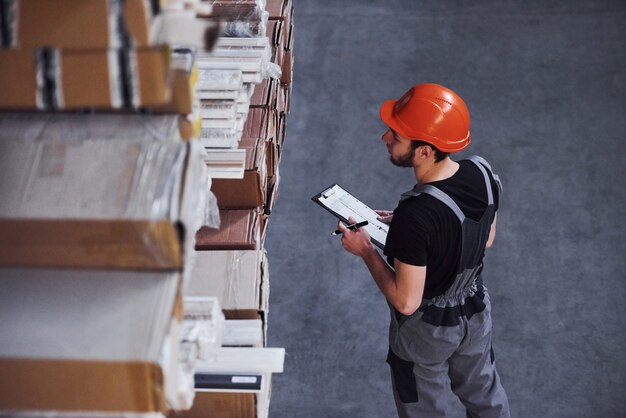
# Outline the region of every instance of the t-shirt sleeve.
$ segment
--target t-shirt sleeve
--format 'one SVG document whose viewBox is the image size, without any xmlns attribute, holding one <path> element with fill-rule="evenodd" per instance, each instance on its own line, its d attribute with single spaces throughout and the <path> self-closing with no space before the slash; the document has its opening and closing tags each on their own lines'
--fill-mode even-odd
<svg viewBox="0 0 626 418">
<path fill-rule="evenodd" d="M 401 205 L 395 210 L 387 237 L 384 253 L 386 256 L 394 258 L 404 263 L 417 266 L 426 266 L 427 260 L 428 235 L 422 223 L 420 222 L 406 210 L 406 206 Z"/>
</svg>

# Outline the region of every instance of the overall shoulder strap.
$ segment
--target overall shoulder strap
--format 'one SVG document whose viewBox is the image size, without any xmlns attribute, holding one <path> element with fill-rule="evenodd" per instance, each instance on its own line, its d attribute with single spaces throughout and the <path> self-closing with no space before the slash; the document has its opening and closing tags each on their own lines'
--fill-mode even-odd
<svg viewBox="0 0 626 418">
<path fill-rule="evenodd" d="M 457 217 L 461 223 L 465 220 L 465 215 L 453 199 L 448 195 L 436 187 L 431 185 L 425 184 L 427 185 L 419 185 L 414 188 L 410 193 L 413 197 L 423 193 L 427 194 L 435 198 L 443 203 L 451 209 Z"/>
<path fill-rule="evenodd" d="M 490 206 L 493 202 L 493 194 L 489 177 L 487 174 L 487 169 L 494 179 L 497 185 L 500 192 L 501 193 L 503 189 L 502 184 L 498 175 L 494 173 L 489 163 L 483 158 L 479 156 L 472 156 L 466 159 L 472 162 L 480 169 L 483 174 L 487 188 L 488 197 Z"/>
</svg>

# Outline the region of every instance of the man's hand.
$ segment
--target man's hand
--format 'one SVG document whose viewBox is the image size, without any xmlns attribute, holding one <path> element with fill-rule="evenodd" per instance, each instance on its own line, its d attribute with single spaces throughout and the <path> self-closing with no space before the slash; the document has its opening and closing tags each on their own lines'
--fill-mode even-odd
<svg viewBox="0 0 626 418">
<path fill-rule="evenodd" d="M 358 228 L 355 232 L 349 229 L 341 222 L 338 223 L 338 228 L 342 233 L 342 245 L 346 250 L 356 256 L 363 257 L 372 251 L 376 251 L 372 243 L 371 244 L 369 233 L 363 228 Z M 353 217 L 349 217 L 349 224 L 353 224 L 357 222 Z"/>
<path fill-rule="evenodd" d="M 386 224 L 390 224 L 392 220 L 393 215 L 393 211 L 381 210 L 375 210 L 375 212 L 379 215 L 377 219 L 382 222 Z"/>
</svg>

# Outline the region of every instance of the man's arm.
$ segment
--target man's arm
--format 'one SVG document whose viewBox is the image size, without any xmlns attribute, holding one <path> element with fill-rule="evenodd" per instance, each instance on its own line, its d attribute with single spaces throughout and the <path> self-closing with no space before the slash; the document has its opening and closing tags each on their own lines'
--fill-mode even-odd
<svg viewBox="0 0 626 418">
<path fill-rule="evenodd" d="M 493 244 L 495 237 L 496 233 L 496 229 L 497 213 L 494 215 L 494 219 L 491 225 L 488 240 L 486 244 L 486 248 L 491 248 Z"/>
<path fill-rule="evenodd" d="M 366 230 L 362 228 L 355 231 L 350 231 L 340 222 L 338 227 L 343 233 L 342 244 L 347 251 L 363 259 L 379 289 L 396 310 L 405 315 L 411 315 L 419 308 L 422 298 L 426 273 L 426 267 L 409 265 L 398 260 L 394 260 L 395 271 L 389 267 L 372 244 L 369 235 Z M 350 223 L 355 223 L 354 219 L 350 218 Z"/>
</svg>

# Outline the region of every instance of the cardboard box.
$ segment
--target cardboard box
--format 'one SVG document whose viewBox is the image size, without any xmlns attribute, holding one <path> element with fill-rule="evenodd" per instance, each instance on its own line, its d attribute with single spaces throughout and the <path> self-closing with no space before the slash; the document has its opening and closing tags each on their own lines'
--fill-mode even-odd
<svg viewBox="0 0 626 418">
<path fill-rule="evenodd" d="M 267 259 L 265 250 L 228 250 L 226 251 L 198 251 L 196 255 L 194 265 L 192 269 L 191 278 L 184 291 L 185 296 L 217 297 L 223 309 L 230 310 L 237 310 L 266 311 L 269 303 L 269 281 Z"/>
<path fill-rule="evenodd" d="M 171 418 L 206 418 L 209 416 L 212 418 L 257 418 L 255 403 L 257 396 L 253 393 L 239 393 L 197 392 L 194 400 L 193 407 L 187 411 L 172 412 L 168 417 Z"/>
<path fill-rule="evenodd" d="M 128 411 L 140 412 L 167 411 L 167 406 L 163 391 L 163 375 L 157 363 L 133 361 L 124 362 L 32 359 L 28 358 L 0 358 L 0 393 L 0 412 L 22 410 L 89 411 Z"/>
<path fill-rule="evenodd" d="M 284 0 L 267 0 L 266 5 L 266 11 L 269 13 L 270 19 L 274 18 L 274 19 L 282 17 L 283 15 Z"/>
<path fill-rule="evenodd" d="M 187 47 L 193 47 L 198 50 L 204 50 L 209 51 L 213 49 L 216 41 L 220 34 L 221 30 L 220 23 L 214 19 L 206 19 L 199 16 L 188 13 L 191 10 L 187 9 L 188 10 L 175 12 L 171 10 L 157 14 L 151 26 L 151 43 L 161 45 L 184 45 Z M 207 2 L 202 2 L 206 5 L 210 4 Z"/>
<path fill-rule="evenodd" d="M 118 108 L 123 105 L 122 90 L 124 83 L 131 92 L 133 107 L 141 107 L 162 106 L 168 103 L 172 96 L 170 86 L 173 76 L 169 71 L 171 53 L 168 47 L 144 47 L 121 52 L 130 60 L 131 77 L 124 79 L 122 68 L 125 64 L 120 58 L 120 51 L 108 49 L 92 50 L 62 50 L 59 69 L 62 79 L 60 96 L 62 100 L 59 108 L 72 109 L 87 107 L 106 108 Z M 181 95 L 189 95 L 189 79 L 182 76 L 177 85 Z"/>
<path fill-rule="evenodd" d="M 123 14 L 127 27 L 129 33 L 134 43 L 133 46 L 146 46 L 150 45 L 150 36 L 151 16 L 150 3 L 144 0 L 124 0 L 123 4 L 124 6 Z"/>
<path fill-rule="evenodd" d="M 168 77 L 172 80 L 171 89 L 171 97 L 168 103 L 163 106 L 157 106 L 154 110 L 158 112 L 164 112 L 186 114 L 190 114 L 194 112 L 195 96 L 195 88 L 198 78 L 198 71 L 194 65 L 190 72 L 182 69 L 173 69 Z"/>
<path fill-rule="evenodd" d="M 269 397 L 271 390 L 271 378 L 273 373 L 283 373 L 285 349 L 279 348 L 255 348 L 223 347 L 217 350 L 214 362 L 198 362 L 196 372 L 196 378 L 205 376 L 209 377 L 224 374 L 232 376 L 247 375 L 256 377 L 257 386 L 253 389 L 234 389 L 238 391 L 254 392 L 256 396 L 256 418 L 264 418 L 268 417 Z M 225 390 L 207 388 L 207 391 L 223 391 Z M 196 388 L 196 393 L 200 393 L 204 389 Z"/>
<path fill-rule="evenodd" d="M 109 220 L 80 220 L 0 219 L 0 266 L 64 267 L 85 268 L 179 270 L 183 268 L 181 241 L 175 225 L 169 221 Z"/>
<path fill-rule="evenodd" d="M 275 129 L 276 117 L 275 112 L 269 109 L 259 108 L 250 108 L 248 116 L 245 123 L 242 138 L 255 139 L 259 138 L 266 139 L 271 139 L 275 138 Z"/>
<path fill-rule="evenodd" d="M 267 149 L 266 153 L 267 165 L 267 177 L 270 178 L 274 176 L 277 172 L 280 159 L 279 149 L 277 143 L 271 140 L 266 140 L 265 142 Z"/>
<path fill-rule="evenodd" d="M 204 226 L 197 231 L 196 236 L 196 250 L 250 250 L 259 249 L 263 247 L 262 237 L 262 214 L 251 208 L 250 210 L 220 210 L 220 229 L 214 229 Z"/>
<path fill-rule="evenodd" d="M 74 0 L 56 0 L 52 2 L 47 0 L 18 0 L 13 24 L 16 29 L 14 36 L 13 45 L 21 48 L 40 47 L 44 46 L 49 47 L 74 49 L 117 48 L 123 45 L 122 39 L 124 35 L 118 23 L 120 18 L 125 18 L 126 24 L 136 46 L 148 46 L 149 22 L 149 12 L 145 0 L 125 0 L 123 11 L 111 6 L 112 2 L 108 0 L 84 0 L 78 2 Z"/>
<path fill-rule="evenodd" d="M 0 142 L 0 194 L 4 197 L 0 202 L 0 265 L 143 269 L 181 269 L 184 263 L 183 256 L 190 254 L 195 243 L 193 233 L 202 225 L 202 214 L 197 209 L 209 192 L 202 175 L 204 165 L 199 144 L 148 140 L 144 142 L 126 140 L 78 141 L 21 141 L 8 140 Z"/>
<path fill-rule="evenodd" d="M 280 151 L 284 143 L 284 141 L 286 133 L 286 120 L 287 118 L 286 113 L 282 113 L 278 116 L 277 133 L 277 140 L 278 150 Z"/>
<path fill-rule="evenodd" d="M 232 209 L 251 208 L 261 207 L 265 204 L 265 200 L 267 187 L 267 159 L 266 155 L 267 149 L 266 141 L 262 139 L 256 139 L 242 138 L 239 148 L 244 149 L 246 153 L 245 170 L 242 179 L 230 179 L 222 178 L 213 180 L 212 190 L 216 197 L 220 208 L 228 208 Z"/>
<path fill-rule="evenodd" d="M 119 56 L 117 51 L 112 49 L 103 49 L 101 50 L 61 50 L 59 70 L 61 77 L 60 107 L 64 109 L 76 109 L 86 107 L 102 108 L 103 109 L 120 108 L 123 103 Z"/>
<path fill-rule="evenodd" d="M 283 24 L 283 30 L 287 30 L 288 28 L 292 26 L 293 12 L 293 6 L 291 0 L 268 0 L 266 8 L 270 14 L 269 19 L 270 21 L 275 20 L 281 21 Z M 283 39 L 283 43 L 287 41 L 286 35 Z M 282 45 L 285 46 L 286 44 Z"/>
<path fill-rule="evenodd" d="M 250 107 L 259 107 L 267 109 L 277 109 L 277 102 L 278 92 L 280 89 L 280 85 L 278 81 L 270 78 L 265 79 L 259 84 L 255 86 L 254 92 L 250 100 Z"/>
<path fill-rule="evenodd" d="M 284 46 L 280 45 L 272 48 L 274 48 L 274 55 L 273 53 L 274 60 L 273 62 L 281 67 L 281 76 L 282 74 L 282 67 L 284 63 L 285 57 L 285 51 Z"/>
<path fill-rule="evenodd" d="M 287 41 L 285 45 L 285 49 L 289 51 L 293 51 L 294 41 L 294 32 L 295 34 L 293 22 L 288 28 L 287 33 L 286 33 L 284 38 L 282 38 L 287 40 Z"/>
<path fill-rule="evenodd" d="M 280 113 L 288 114 L 290 112 L 291 98 L 291 92 L 292 88 L 290 83 L 289 85 L 281 85 L 280 92 L 278 98 L 278 109 Z"/>
<path fill-rule="evenodd" d="M 170 99 L 171 91 L 169 87 L 170 83 L 169 77 L 170 51 L 168 47 L 153 47 L 149 48 L 141 48 L 136 50 L 136 59 L 137 71 L 135 75 L 134 85 L 136 85 L 136 92 L 134 96 L 140 100 L 133 105 L 144 107 L 157 106 L 166 104 Z"/>
<path fill-rule="evenodd" d="M 260 21 L 263 10 L 260 9 L 258 0 L 217 0 L 212 2 L 212 16 L 224 21 Z"/>
<path fill-rule="evenodd" d="M 0 414 L 19 410 L 38 411 L 47 410 L 75 412 L 84 411 L 127 411 L 140 412 L 163 411 L 167 410 L 167 381 L 175 377 L 168 373 L 172 362 L 159 363 L 164 352 L 176 349 L 177 341 L 171 334 L 176 297 L 181 281 L 180 273 L 137 272 L 96 270 L 60 270 L 0 268 L 0 333 L 3 337 L 0 342 Z"/>
<path fill-rule="evenodd" d="M 279 20 L 268 20 L 266 36 L 268 37 L 272 46 L 276 46 L 283 45 L 283 37 L 284 35 L 283 22 Z"/>
<path fill-rule="evenodd" d="M 281 83 L 283 85 L 289 85 L 292 83 L 293 75 L 293 55 L 291 51 L 285 51 L 283 62 L 281 68 L 282 68 Z"/>
<path fill-rule="evenodd" d="M 177 220 L 180 204 L 180 190 L 185 167 L 185 157 L 188 152 L 186 144 L 178 141 L 133 140 L 128 138 L 77 141 L 68 141 L 62 138 L 36 141 L 8 140 L 0 142 L 0 197 L 0 219 L 23 219 L 144 220 Z M 74 129 L 79 128 L 74 125 L 67 128 Z M 86 131 L 84 139 L 89 139 Z"/>
<path fill-rule="evenodd" d="M 166 46 L 124 51 L 133 64 L 129 67 L 136 69 L 129 78 L 124 79 L 120 51 L 115 49 L 69 50 L 50 49 L 45 51 L 34 49 L 12 49 L 0 51 L 0 88 L 4 93 L 0 99 L 0 107 L 11 109 L 78 109 L 83 108 L 116 109 L 124 105 L 123 90 L 125 83 L 132 93 L 132 103 L 134 107 L 163 105 L 170 100 L 170 92 L 168 76 L 169 66 L 169 50 Z"/>
<path fill-rule="evenodd" d="M 93 141 L 129 139 L 136 141 L 154 141 L 166 138 L 173 143 L 179 142 L 178 130 L 178 115 L 135 113 L 110 113 L 46 112 L 0 112 L 0 141 L 16 140 L 25 141 L 51 141 L 55 140 L 74 141 Z"/>
<path fill-rule="evenodd" d="M 199 138 L 200 137 L 202 120 L 198 115 L 193 113 L 185 115 L 179 115 L 179 129 L 181 138 L 186 141 Z"/>
<path fill-rule="evenodd" d="M 268 188 L 267 203 L 265 209 L 265 215 L 269 216 L 274 207 L 276 200 L 278 196 L 278 189 L 280 178 L 279 170 L 277 168 L 275 175 L 268 179 Z"/>
<path fill-rule="evenodd" d="M 0 92 L 0 108 L 7 109 L 42 109 L 45 105 L 43 95 L 37 81 L 37 64 L 34 50 L 30 50 L 25 52 L 20 52 L 13 50 L 0 48 Z"/>
<path fill-rule="evenodd" d="M 77 2 L 72 0 L 57 0 L 53 2 L 45 0 L 21 0 L 17 3 L 15 25 L 17 29 L 16 45 L 22 48 L 47 46 L 48 47 L 79 48 L 99 48 L 118 47 L 122 45 L 120 33 L 112 28 L 116 20 L 116 14 L 110 7 L 108 0 L 89 0 Z"/>
</svg>

